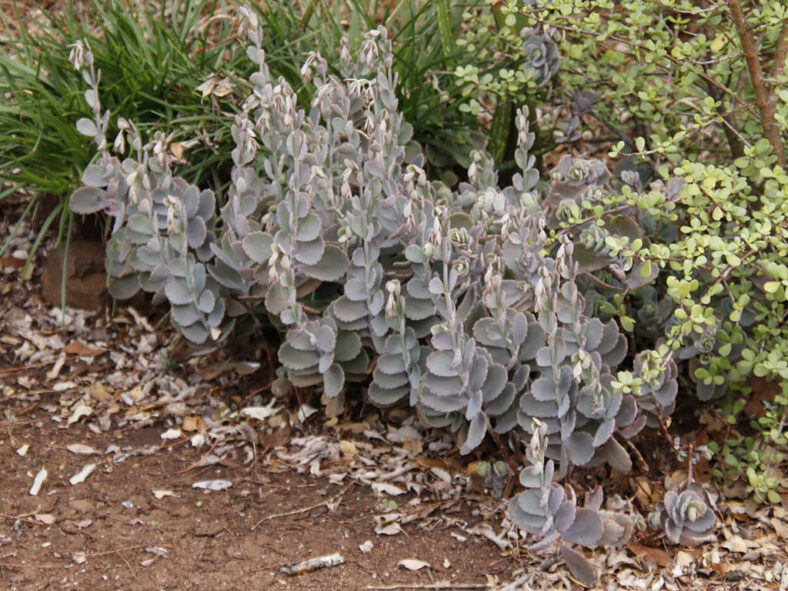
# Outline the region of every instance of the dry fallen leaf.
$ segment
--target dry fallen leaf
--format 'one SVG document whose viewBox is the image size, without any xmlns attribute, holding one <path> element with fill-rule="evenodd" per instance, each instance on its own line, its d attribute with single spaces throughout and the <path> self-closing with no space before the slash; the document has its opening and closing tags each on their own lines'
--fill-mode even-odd
<svg viewBox="0 0 788 591">
<path fill-rule="evenodd" d="M 182 433 L 180 429 L 175 428 L 171 428 L 160 434 L 160 438 L 164 440 L 173 440 L 178 439 L 182 437 Z"/>
<path fill-rule="evenodd" d="M 93 384 L 86 388 L 86 392 L 90 397 L 92 399 L 96 401 L 101 401 L 108 400 L 112 398 L 112 394 L 108 387 L 101 383 Z"/>
<path fill-rule="evenodd" d="M 788 540 L 788 523 L 776 518 L 772 518 L 770 521 L 775 530 L 776 534 L 783 539 Z"/>
<path fill-rule="evenodd" d="M 465 529 L 466 532 L 471 534 L 480 536 L 485 538 L 492 542 L 502 550 L 507 550 L 511 547 L 511 543 L 507 540 L 497 536 L 490 525 L 482 522 L 474 526 L 475 527 Z"/>
<path fill-rule="evenodd" d="M 358 455 L 358 450 L 356 446 L 352 441 L 348 440 L 340 440 L 339 445 L 340 451 L 344 457 L 354 457 Z"/>
<path fill-rule="evenodd" d="M 107 350 L 99 347 L 91 347 L 79 342 L 72 342 L 63 349 L 65 353 L 86 357 L 93 357 L 104 354 Z"/>
<path fill-rule="evenodd" d="M 366 540 L 366 541 L 359 545 L 359 549 L 362 553 L 366 554 L 372 551 L 373 547 L 373 543 L 369 540 Z"/>
<path fill-rule="evenodd" d="M 748 549 L 748 546 L 744 539 L 737 535 L 730 535 L 721 545 L 722 547 L 732 552 L 741 553 L 746 553 Z"/>
<path fill-rule="evenodd" d="M 68 444 L 66 447 L 67 450 L 73 453 L 80 455 L 89 455 L 100 454 L 100 452 L 94 448 L 90 446 L 83 444 L 77 443 L 72 444 Z"/>
<path fill-rule="evenodd" d="M 45 513 L 39 513 L 32 515 L 35 519 L 47 525 L 51 525 L 55 522 L 55 518 L 53 515 Z"/>
<path fill-rule="evenodd" d="M 431 568 L 431 565 L 427 562 L 416 559 L 404 559 L 398 562 L 398 566 L 400 566 L 408 570 L 415 571 L 419 570 L 423 568 Z"/>
<path fill-rule="evenodd" d="M 676 565 L 680 567 L 688 566 L 694 564 L 696 560 L 695 556 L 689 552 L 683 551 L 678 551 L 676 555 Z"/>
<path fill-rule="evenodd" d="M 281 411 L 282 407 L 275 406 L 276 399 L 272 398 L 272 399 L 269 405 L 252 407 L 246 407 L 241 409 L 240 413 L 253 419 L 263 421 Z"/>
<path fill-rule="evenodd" d="M 184 147 L 181 143 L 177 142 L 172 142 L 169 146 L 170 151 L 177 160 L 183 160 Z"/>
<path fill-rule="evenodd" d="M 203 489 L 205 490 L 218 491 L 226 490 L 232 486 L 232 482 L 225 480 L 207 480 L 205 481 L 200 481 L 193 483 L 192 488 Z"/>
<path fill-rule="evenodd" d="M 402 529 L 399 520 L 402 516 L 400 513 L 390 513 L 388 514 L 380 515 L 375 517 L 376 524 L 375 533 L 379 535 L 395 535 L 401 533 Z"/>
<path fill-rule="evenodd" d="M 394 485 L 386 483 L 374 483 L 371 485 L 373 490 L 377 495 L 383 493 L 392 496 L 397 496 L 405 493 L 406 491 Z"/>
<path fill-rule="evenodd" d="M 70 425 L 80 420 L 81 417 L 89 416 L 93 413 L 93 409 L 82 401 L 80 400 L 74 408 L 72 414 L 69 418 L 67 422 Z"/>
<path fill-rule="evenodd" d="M 188 416 L 183 418 L 182 429 L 187 432 L 196 431 L 202 431 L 207 429 L 207 425 L 201 416 Z"/>
<path fill-rule="evenodd" d="M 664 551 L 660 549 L 650 547 L 635 543 L 630 543 L 625 547 L 629 550 L 636 556 L 641 559 L 645 560 L 646 563 L 654 564 L 663 567 L 670 565 L 671 559 L 669 555 Z"/>
</svg>

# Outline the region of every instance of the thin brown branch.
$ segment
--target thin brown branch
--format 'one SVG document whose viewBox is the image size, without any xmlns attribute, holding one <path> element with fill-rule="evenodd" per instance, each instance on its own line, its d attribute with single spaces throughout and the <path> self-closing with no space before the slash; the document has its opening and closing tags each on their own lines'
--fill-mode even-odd
<svg viewBox="0 0 788 591">
<path fill-rule="evenodd" d="M 731 15 L 740 40 L 749 75 L 755 94 L 760 116 L 764 137 L 769 141 L 780 165 L 785 167 L 785 157 L 780 128 L 775 118 L 776 106 L 776 98 L 773 90 L 769 89 L 765 80 L 757 49 L 750 29 L 747 25 L 740 1 L 736 0 L 729 0 Z"/>
<path fill-rule="evenodd" d="M 779 77 L 783 74 L 785 65 L 786 57 L 788 57 L 788 20 L 785 20 L 782 25 L 778 39 L 771 71 L 770 76 L 773 80 Z"/>
<path fill-rule="evenodd" d="M 9 514 L 0 513 L 0 517 L 11 520 L 15 521 L 17 520 L 21 521 L 35 525 L 46 525 L 41 520 L 31 519 L 21 515 L 17 516 Z"/>
<path fill-rule="evenodd" d="M 191 465 L 181 470 L 175 472 L 174 474 L 182 474 L 190 471 L 195 468 L 199 467 L 201 462 L 203 462 L 215 449 L 219 442 L 218 438 L 212 445 L 208 451 L 195 462 Z"/>
<path fill-rule="evenodd" d="M 718 105 L 716 109 L 723 123 L 723 131 L 729 146 L 730 151 L 733 158 L 738 158 L 744 155 L 744 142 L 740 135 L 736 129 L 735 122 L 733 115 L 726 112 L 723 100 L 724 94 L 718 87 L 706 82 L 707 92 L 715 101 Z"/>
</svg>

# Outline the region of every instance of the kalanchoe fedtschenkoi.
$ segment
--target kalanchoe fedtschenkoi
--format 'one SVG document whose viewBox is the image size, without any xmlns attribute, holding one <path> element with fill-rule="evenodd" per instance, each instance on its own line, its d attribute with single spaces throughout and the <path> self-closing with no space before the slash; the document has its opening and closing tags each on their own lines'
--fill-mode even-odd
<svg viewBox="0 0 788 591">
<path fill-rule="evenodd" d="M 120 131 L 114 145 L 119 148 L 125 146 L 127 137 L 136 157 L 122 161 L 110 154 L 107 138 L 109 112 L 102 114 L 98 90 L 100 73 L 95 70 L 89 45 L 86 41 L 76 44 L 72 61 L 82 68 L 83 76 L 91 87 L 84 96 L 93 113 L 94 120 L 80 119 L 77 124 L 78 131 L 94 140 L 99 152 L 99 159 L 84 171 L 82 178 L 84 185 L 71 195 L 70 206 L 75 213 L 87 214 L 102 210 L 115 217 L 113 233 L 107 247 L 107 264 L 110 294 L 118 298 L 129 298 L 141 289 L 154 294 L 154 303 L 170 302 L 172 322 L 187 339 L 198 344 L 215 341 L 227 335 L 233 324 L 225 320 L 225 306 L 219 285 L 207 274 L 205 262 L 211 257 L 211 245 L 215 239 L 215 199 L 211 190 L 202 190 L 180 178 L 172 176 L 168 151 L 169 139 L 157 132 L 152 142 L 144 145 L 132 123 L 120 119 L 118 126 Z"/>
<path fill-rule="evenodd" d="M 356 382 L 375 405 L 410 404 L 426 423 L 454 430 L 464 455 L 478 448 L 488 432 L 503 434 L 516 430 L 536 443 L 520 479 L 526 490 L 512 501 L 510 512 L 518 526 L 547 542 L 554 540 L 580 545 L 617 544 L 628 537 L 632 526 L 627 517 L 601 509 L 602 494 L 592 496 L 578 509 L 574 492 L 552 480 L 576 466 L 592 466 L 607 461 L 615 470 L 628 471 L 631 461 L 621 441 L 672 410 L 677 371 L 671 361 L 653 370 L 652 352 L 637 352 L 633 373 L 640 390 L 629 392 L 612 378 L 627 354 L 627 343 L 614 320 L 598 318 L 593 304 L 581 291 L 581 275 L 612 266 L 609 237 L 637 237 L 636 223 L 626 216 L 565 231 L 562 224 L 575 206 L 607 195 L 610 173 L 601 161 L 565 157 L 546 181 L 540 184 L 526 109 L 516 113 L 518 167 L 511 186 L 500 188 L 492 159 L 480 152 L 473 153 L 467 180 L 456 191 L 428 179 L 410 129 L 398 110 L 391 44 L 384 28 L 367 33 L 356 56 L 343 41 L 336 75 L 318 53 L 307 56 L 301 76 L 315 88 L 309 109 L 300 108 L 295 92 L 285 80 L 271 78 L 262 44 L 263 32 L 253 11 L 243 8 L 239 37 L 248 42 L 247 55 L 257 68 L 250 78 L 250 95 L 234 118 L 231 184 L 218 207 L 215 196 L 171 174 L 166 137 L 144 144 L 130 122 L 122 122 L 116 150 L 130 146 L 134 155 L 122 161 L 111 155 L 105 138 L 108 116 L 100 111 L 97 74 L 83 49 L 79 62 L 91 87 L 86 96 L 95 118 L 78 122 L 79 130 L 95 139 L 100 155 L 70 199 L 76 212 L 106 211 L 116 217 L 107 257 L 112 294 L 125 298 L 141 287 L 170 306 L 173 325 L 193 343 L 210 346 L 222 340 L 243 316 L 262 318 L 281 333 L 277 392 L 287 392 L 290 387 L 319 387 L 332 412 L 340 411 L 348 383 Z M 541 37 L 531 54 L 535 70 L 551 76 L 558 64 L 550 41 Z M 490 486 L 501 489 L 505 473 L 490 472 Z M 577 566 L 583 560 L 570 549 L 564 551 Z"/>
<path fill-rule="evenodd" d="M 632 374 L 637 385 L 635 391 L 642 414 L 638 421 L 649 427 L 654 428 L 659 426 L 660 421 L 672 414 L 675 407 L 675 401 L 678 391 L 678 385 L 677 381 L 678 371 L 676 364 L 671 358 L 667 363 L 652 351 L 644 351 L 637 354 L 634 361 Z M 627 436 L 633 436 L 636 433 L 628 433 Z"/>
<path fill-rule="evenodd" d="M 532 550 L 542 549 L 557 541 L 588 547 L 624 544 L 632 536 L 633 524 L 631 518 L 622 513 L 608 511 L 601 508 L 603 499 L 602 490 L 598 489 L 586 497 L 585 507 L 578 508 L 575 494 L 572 489 L 553 482 L 555 466 L 553 460 L 547 459 L 547 425 L 534 418 L 531 438 L 526 447 L 526 459 L 530 464 L 520 472 L 520 484 L 526 489 L 514 497 L 509 504 L 509 516 L 517 527 L 535 537 L 537 541 L 531 546 Z M 578 553 L 562 546 L 562 554 L 571 568 L 593 572 L 591 565 Z"/>
<path fill-rule="evenodd" d="M 553 78 L 558 71 L 560 64 L 558 49 L 554 41 L 546 34 L 531 28 L 523 28 L 520 35 L 523 40 L 522 50 L 525 62 L 523 67 L 527 75 L 530 75 L 537 86 L 544 86 Z"/>
<path fill-rule="evenodd" d="M 700 484 L 693 481 L 688 484 L 684 490 L 678 491 L 668 491 L 665 495 L 664 500 L 656 504 L 656 511 L 649 516 L 649 522 L 653 527 L 664 530 L 669 541 L 674 544 L 679 544 L 687 546 L 695 546 L 710 540 L 716 523 L 716 518 L 713 511 L 711 502 L 706 492 Z"/>
</svg>

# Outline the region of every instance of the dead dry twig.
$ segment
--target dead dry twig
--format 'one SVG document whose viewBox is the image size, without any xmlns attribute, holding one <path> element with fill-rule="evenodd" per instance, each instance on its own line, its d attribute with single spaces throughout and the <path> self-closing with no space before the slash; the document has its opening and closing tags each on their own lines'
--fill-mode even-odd
<svg viewBox="0 0 788 591">
<path fill-rule="evenodd" d="M 318 503 L 305 507 L 281 513 L 277 513 L 266 516 L 261 519 L 251 527 L 250 531 L 255 531 L 257 527 L 264 522 L 272 519 L 304 513 L 328 504 L 332 503 L 343 496 L 355 483 L 352 482 L 342 490 L 333 496 Z"/>
</svg>

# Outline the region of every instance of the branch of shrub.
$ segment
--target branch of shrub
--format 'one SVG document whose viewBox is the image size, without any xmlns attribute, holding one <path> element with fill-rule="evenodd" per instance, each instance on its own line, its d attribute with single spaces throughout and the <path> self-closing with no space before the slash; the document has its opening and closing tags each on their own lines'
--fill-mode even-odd
<svg viewBox="0 0 788 591">
<path fill-rule="evenodd" d="M 775 118 L 776 106 L 776 97 L 773 91 L 768 90 L 764 77 L 757 49 L 750 30 L 747 25 L 743 11 L 739 0 L 729 0 L 731 13 L 741 44 L 749 75 L 755 94 L 760 114 L 761 124 L 764 136 L 771 144 L 780 166 L 785 166 L 785 157 L 780 128 Z M 784 51 L 783 47 L 778 47 L 777 58 Z M 774 64 L 779 72 L 780 67 L 778 63 Z M 784 35 L 779 45 L 784 45 Z M 782 28 L 782 33 L 785 33 L 785 23 Z"/>
</svg>

